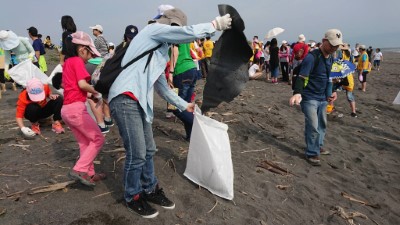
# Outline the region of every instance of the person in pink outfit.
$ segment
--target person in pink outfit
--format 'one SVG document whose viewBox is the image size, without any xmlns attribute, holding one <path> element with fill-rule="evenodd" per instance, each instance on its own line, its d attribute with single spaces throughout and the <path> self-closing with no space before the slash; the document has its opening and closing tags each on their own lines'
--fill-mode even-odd
<svg viewBox="0 0 400 225">
<path fill-rule="evenodd" d="M 95 172 L 94 166 L 93 162 L 102 147 L 104 143 L 104 138 L 96 122 L 91 117 L 87 111 L 85 104 L 88 96 L 97 103 L 97 107 L 101 105 L 103 101 L 101 95 L 89 84 L 90 80 L 90 75 L 85 68 L 85 64 L 91 57 L 99 57 L 100 53 L 96 49 L 89 35 L 81 31 L 77 31 L 71 35 L 72 39 L 71 51 L 75 54 L 67 59 L 63 66 L 62 84 L 64 88 L 64 103 L 61 112 L 62 117 L 65 123 L 69 126 L 77 141 L 80 149 L 80 156 L 73 169 L 68 173 L 69 177 L 78 181 L 87 186 L 95 186 L 95 182 L 105 178 L 105 174 Z"/>
</svg>

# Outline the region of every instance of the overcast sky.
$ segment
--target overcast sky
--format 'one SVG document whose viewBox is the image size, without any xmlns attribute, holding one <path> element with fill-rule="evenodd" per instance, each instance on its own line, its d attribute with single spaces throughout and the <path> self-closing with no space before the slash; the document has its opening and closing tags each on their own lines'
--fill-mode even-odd
<svg viewBox="0 0 400 225">
<path fill-rule="evenodd" d="M 241 14 L 246 26 L 245 34 L 249 40 L 256 34 L 262 41 L 269 29 L 276 27 L 283 27 L 286 31 L 278 36 L 278 42 L 285 40 L 291 42 L 296 41 L 299 34 L 303 33 L 308 40 L 320 41 L 325 31 L 331 28 L 337 28 L 341 30 L 345 41 L 351 44 L 360 43 L 377 47 L 399 47 L 400 33 L 400 0 L 270 0 L 231 0 L 224 2 L 233 6 Z M 7 1 L 7 10 L 3 7 L 0 17 L 0 29 L 10 29 L 20 36 L 27 36 L 27 28 L 34 25 L 44 37 L 50 35 L 54 43 L 58 44 L 62 31 L 60 23 L 61 15 L 71 15 L 74 19 L 78 29 L 91 34 L 89 27 L 98 24 L 102 25 L 104 29 L 104 36 L 109 42 L 120 43 L 126 26 L 130 24 L 136 25 L 140 30 L 146 25 L 147 21 L 156 15 L 158 4 L 170 4 L 183 10 L 187 15 L 189 24 L 194 24 L 212 21 L 218 14 L 218 1 L 212 0 L 172 0 L 168 1 L 154 0 L 143 1 L 131 0 L 43 0 L 39 1 L 25 0 Z"/>
</svg>

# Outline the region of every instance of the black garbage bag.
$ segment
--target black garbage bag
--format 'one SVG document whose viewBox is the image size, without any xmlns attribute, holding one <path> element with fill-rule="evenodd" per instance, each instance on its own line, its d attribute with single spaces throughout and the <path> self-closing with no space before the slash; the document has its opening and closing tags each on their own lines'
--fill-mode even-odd
<svg viewBox="0 0 400 225">
<path fill-rule="evenodd" d="M 220 15 L 222 16 L 228 13 L 232 16 L 232 29 L 224 31 L 216 43 L 214 47 L 206 83 L 203 92 L 203 103 L 201 107 L 202 112 L 206 112 L 211 108 L 217 107 L 222 102 L 231 102 L 244 88 L 246 83 L 249 79 L 248 72 L 248 66 L 247 64 L 252 55 L 252 50 L 247 41 L 245 34 L 243 33 L 245 26 L 243 21 L 236 9 L 229 5 L 218 5 Z"/>
</svg>

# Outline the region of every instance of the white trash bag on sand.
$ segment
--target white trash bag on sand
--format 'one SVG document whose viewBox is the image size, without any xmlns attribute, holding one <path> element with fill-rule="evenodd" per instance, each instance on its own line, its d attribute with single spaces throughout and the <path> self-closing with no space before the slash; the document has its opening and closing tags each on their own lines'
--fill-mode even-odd
<svg viewBox="0 0 400 225">
<path fill-rule="evenodd" d="M 8 70 L 8 72 L 11 78 L 17 83 L 25 88 L 26 86 L 27 81 L 33 78 L 34 77 L 38 78 L 43 84 L 47 84 L 47 80 L 48 78 L 46 74 L 41 71 L 38 67 L 34 65 L 30 59 L 28 59 L 22 62 L 21 62 L 12 68 Z"/>
<path fill-rule="evenodd" d="M 196 104 L 194 116 L 194 120 L 190 142 L 186 168 L 184 175 L 193 182 L 207 189 L 212 193 L 225 199 L 232 200 L 234 196 L 233 185 L 234 176 L 231 155 L 231 150 L 229 137 L 227 131 L 229 127 L 225 124 L 217 121 L 201 114 L 201 111 Z"/>
<path fill-rule="evenodd" d="M 396 97 L 392 104 L 400 104 L 400 90 Z"/>
</svg>

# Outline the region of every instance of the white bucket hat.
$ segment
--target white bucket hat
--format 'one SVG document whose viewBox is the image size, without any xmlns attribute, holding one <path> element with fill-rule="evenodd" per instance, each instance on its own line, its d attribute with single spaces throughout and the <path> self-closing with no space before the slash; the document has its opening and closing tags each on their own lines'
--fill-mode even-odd
<svg viewBox="0 0 400 225">
<path fill-rule="evenodd" d="M 4 49 L 5 50 L 10 50 L 16 48 L 19 44 L 20 43 L 19 39 L 15 33 L 11 31 L 1 30 L 0 33 L 0 48 Z"/>
</svg>

